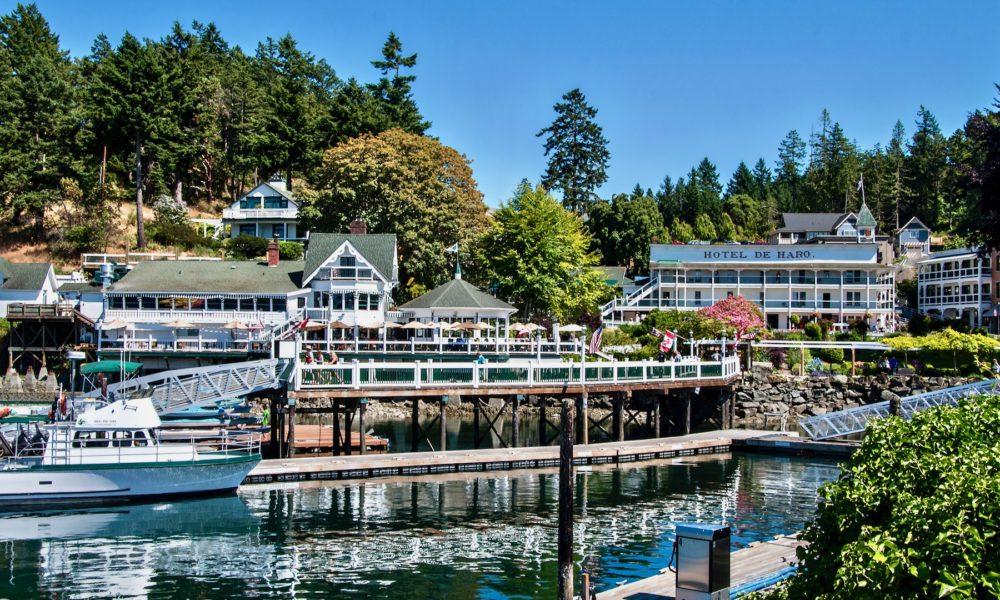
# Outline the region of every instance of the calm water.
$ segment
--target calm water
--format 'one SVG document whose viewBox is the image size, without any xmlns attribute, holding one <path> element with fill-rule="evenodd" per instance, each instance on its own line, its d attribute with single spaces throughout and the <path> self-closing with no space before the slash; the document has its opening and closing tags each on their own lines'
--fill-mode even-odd
<svg viewBox="0 0 1000 600">
<path fill-rule="evenodd" d="M 428 479 L 412 482 L 385 481 L 244 487 L 237 496 L 47 514 L 0 514 L 0 597 L 156 597 L 160 598 L 292 596 L 310 598 L 552 598 L 555 578 L 557 475 L 553 472 L 522 472 L 505 476 Z M 815 510 L 818 486 L 838 475 L 837 465 L 823 460 L 736 454 L 676 459 L 630 469 L 581 471 L 577 477 L 576 553 L 604 589 L 618 582 L 652 575 L 668 563 L 673 521 L 723 521 L 735 528 L 734 547 L 799 529 Z"/>
</svg>

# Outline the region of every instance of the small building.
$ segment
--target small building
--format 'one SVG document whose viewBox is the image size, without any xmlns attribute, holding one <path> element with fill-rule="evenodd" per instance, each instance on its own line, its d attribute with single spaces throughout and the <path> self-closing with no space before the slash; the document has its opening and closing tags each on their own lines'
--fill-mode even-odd
<svg viewBox="0 0 1000 600">
<path fill-rule="evenodd" d="M 493 332 L 489 337 L 508 337 L 509 317 L 518 311 L 515 307 L 484 292 L 462 279 L 461 272 L 458 268 L 453 279 L 402 305 L 398 309 L 404 317 L 426 323 L 435 322 L 485 324 L 483 331 Z"/>
<path fill-rule="evenodd" d="M 230 229 L 230 237 L 246 235 L 271 239 L 276 238 L 283 241 L 292 240 L 301 240 L 304 236 L 298 230 L 298 222 L 299 204 L 280 178 L 273 178 L 267 182 L 260 183 L 223 211 L 222 226 Z"/>
<path fill-rule="evenodd" d="M 71 305 L 79 312 L 92 321 L 96 321 L 102 316 L 104 308 L 104 289 L 98 281 L 70 281 L 62 283 L 57 290 L 58 295 L 61 303 Z"/>
<path fill-rule="evenodd" d="M 7 317 L 7 309 L 10 304 L 52 304 L 58 301 L 56 290 L 58 286 L 54 270 L 51 264 L 46 262 L 14 263 L 0 256 L 0 317 Z"/>
<path fill-rule="evenodd" d="M 901 255 L 908 256 L 915 260 L 930 254 L 931 242 L 931 230 L 918 218 L 914 216 L 896 231 L 896 246 L 897 252 Z"/>
</svg>

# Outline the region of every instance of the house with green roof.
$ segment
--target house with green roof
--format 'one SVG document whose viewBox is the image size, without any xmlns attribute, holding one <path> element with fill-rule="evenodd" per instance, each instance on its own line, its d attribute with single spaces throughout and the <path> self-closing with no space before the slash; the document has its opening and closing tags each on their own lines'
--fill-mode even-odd
<svg viewBox="0 0 1000 600">
<path fill-rule="evenodd" d="M 298 201 L 287 188 L 283 179 L 275 177 L 268 181 L 260 183 L 223 210 L 222 221 L 223 228 L 228 227 L 230 237 L 245 235 L 283 240 L 299 240 L 305 237 L 298 229 L 298 219 L 299 205 Z"/>
<path fill-rule="evenodd" d="M 28 304 L 50 304 L 58 301 L 58 296 L 56 292 L 58 285 L 52 263 L 42 262 L 14 263 L 0 256 L 0 317 L 7 316 L 7 307 L 11 304 L 23 303 Z"/>
</svg>

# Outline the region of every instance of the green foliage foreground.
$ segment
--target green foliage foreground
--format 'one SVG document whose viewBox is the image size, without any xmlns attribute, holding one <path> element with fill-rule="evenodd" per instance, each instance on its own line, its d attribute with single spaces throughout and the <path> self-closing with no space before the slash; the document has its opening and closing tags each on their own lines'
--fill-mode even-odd
<svg viewBox="0 0 1000 600">
<path fill-rule="evenodd" d="M 917 414 L 910 422 L 895 417 L 871 425 L 859 450 L 852 457 L 837 480 L 821 488 L 824 496 L 816 518 L 801 536 L 811 545 L 799 551 L 800 570 L 788 585 L 766 597 L 795 599 L 832 598 L 868 599 L 953 597 L 980 598 L 1000 596 L 1000 544 L 997 535 L 1000 524 L 1000 395 L 964 401 L 959 407 L 928 410 Z"/>
</svg>

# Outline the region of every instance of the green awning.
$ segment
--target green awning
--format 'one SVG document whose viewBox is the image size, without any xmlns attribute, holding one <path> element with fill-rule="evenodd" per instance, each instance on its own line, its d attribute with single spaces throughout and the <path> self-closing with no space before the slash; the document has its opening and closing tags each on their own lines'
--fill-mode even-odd
<svg viewBox="0 0 1000 600">
<path fill-rule="evenodd" d="M 80 369 L 81 374 L 85 375 L 89 375 L 101 373 L 106 374 L 117 374 L 123 371 L 127 374 L 133 374 L 143 368 L 143 363 L 117 360 L 100 360 L 100 361 L 84 364 Z"/>
</svg>

